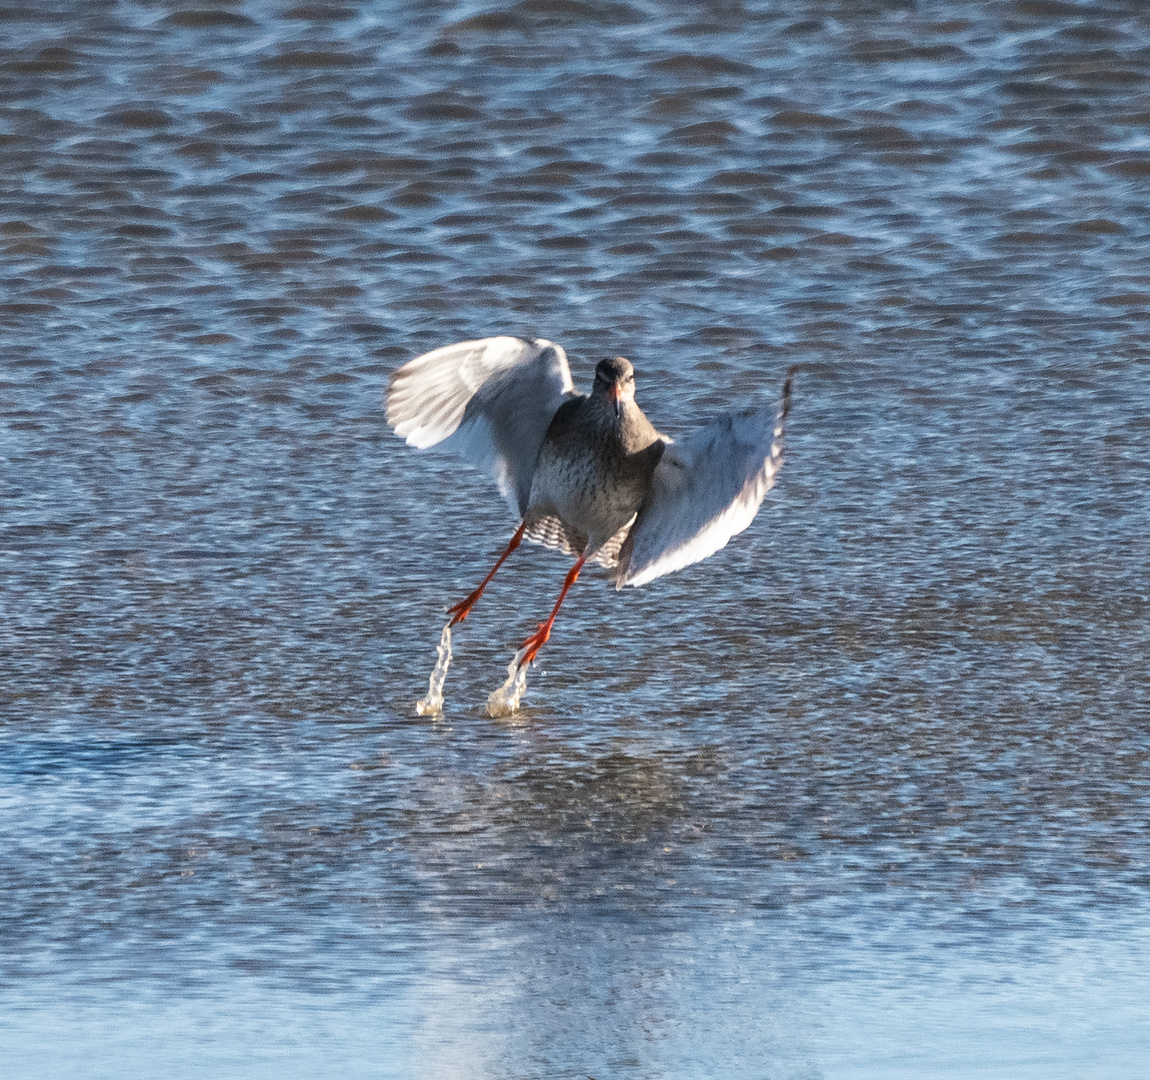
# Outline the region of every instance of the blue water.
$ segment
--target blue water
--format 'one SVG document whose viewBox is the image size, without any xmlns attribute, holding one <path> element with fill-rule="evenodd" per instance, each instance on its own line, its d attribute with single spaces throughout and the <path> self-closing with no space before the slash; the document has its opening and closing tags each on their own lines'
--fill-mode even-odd
<svg viewBox="0 0 1150 1080">
<path fill-rule="evenodd" d="M 1150 628 L 1150 353 L 1147 349 L 1150 20 L 1139 3 L 621 3 L 193 5 L 59 1 L 0 11 L 0 1059 L 13 1077 L 300 1076 L 565 1078 L 1123 1077 L 1142 1075 L 1150 1058 Z M 491 722 L 482 709 L 517 645 L 547 613 L 569 564 L 540 548 L 517 551 L 458 634 L 442 720 L 416 718 L 446 606 L 473 589 L 515 527 L 491 484 L 447 457 L 410 450 L 386 430 L 380 406 L 389 372 L 430 347 L 492 333 L 542 334 L 565 345 L 580 387 L 604 354 L 633 360 L 641 406 L 671 436 L 742 403 L 773 401 L 787 367 L 798 364 L 785 467 L 754 526 L 712 560 L 623 594 L 589 571 L 571 593 L 513 722 Z"/>
</svg>

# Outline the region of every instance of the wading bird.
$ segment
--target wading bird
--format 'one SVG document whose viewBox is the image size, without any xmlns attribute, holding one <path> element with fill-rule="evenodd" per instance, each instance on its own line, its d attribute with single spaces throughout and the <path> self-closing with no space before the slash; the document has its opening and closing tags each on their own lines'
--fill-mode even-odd
<svg viewBox="0 0 1150 1080">
<path fill-rule="evenodd" d="M 444 636 L 450 658 L 450 627 L 465 620 L 495 574 L 524 538 L 565 552 L 575 559 L 549 616 L 523 644 L 509 670 L 509 683 L 529 665 L 549 638 L 560 607 L 586 562 L 595 562 L 609 569 L 618 588 L 640 585 L 710 556 L 751 524 L 782 463 L 784 422 L 788 413 L 793 371 L 786 374 L 780 408 L 760 407 L 722 416 L 677 442 L 657 432 L 636 403 L 634 370 L 623 356 L 599 361 L 589 396 L 575 390 L 563 348 L 547 340 L 500 336 L 441 347 L 411 360 L 392 375 L 386 403 L 387 423 L 410 445 L 421 449 L 441 444 L 493 476 L 520 523 L 495 565 L 475 590 L 451 608 Z"/>
</svg>

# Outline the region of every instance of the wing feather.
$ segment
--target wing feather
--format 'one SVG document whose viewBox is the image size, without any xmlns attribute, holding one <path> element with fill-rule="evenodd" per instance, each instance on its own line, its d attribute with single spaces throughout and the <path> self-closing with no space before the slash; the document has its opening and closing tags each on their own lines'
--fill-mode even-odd
<svg viewBox="0 0 1150 1080">
<path fill-rule="evenodd" d="M 503 497 L 520 516 L 525 512 L 538 451 L 554 413 L 566 397 L 575 393 L 564 350 L 548 340 L 500 336 L 448 345 L 415 358 L 393 373 L 386 400 L 387 423 L 409 444 L 420 449 L 442 444 L 495 478 Z"/>
<path fill-rule="evenodd" d="M 729 540 L 751 524 L 783 461 L 784 426 L 789 409 L 792 375 L 788 373 L 778 414 L 769 409 L 751 410 L 719 418 L 678 442 L 668 445 L 654 474 L 651 490 L 619 555 L 618 589 L 626 585 L 638 586 L 706 558 L 726 546 Z"/>
</svg>

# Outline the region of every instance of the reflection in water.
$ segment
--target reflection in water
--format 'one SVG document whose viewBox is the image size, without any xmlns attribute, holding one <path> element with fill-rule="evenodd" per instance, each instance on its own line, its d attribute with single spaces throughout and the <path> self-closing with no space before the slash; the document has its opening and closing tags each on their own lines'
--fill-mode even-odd
<svg viewBox="0 0 1150 1080">
<path fill-rule="evenodd" d="M 1139 5 L 734 4 L 675 11 L 643 2 L 401 6 L 384 21 L 364 6 L 237 3 L 217 11 L 55 1 L 0 11 L 1 189 L 0 620 L 0 1030 L 13 1076 L 140 1076 L 212 1073 L 533 1077 L 1136 1076 L 1146 1058 L 1148 693 L 1146 230 L 1146 20 Z M 559 563 L 534 549 L 488 591 L 452 664 L 452 695 L 435 722 L 410 715 L 434 640 L 412 640 L 482 571 L 481 553 L 508 529 L 493 500 L 446 458 L 409 459 L 378 408 L 387 374 L 433 344 L 499 331 L 562 338 L 579 382 L 599 357 L 622 350 L 651 374 L 643 409 L 673 437 L 740 402 L 770 402 L 788 365 L 805 370 L 779 498 L 723 557 L 621 595 L 594 574 L 547 646 L 513 725 L 482 716 L 492 672 Z"/>
</svg>

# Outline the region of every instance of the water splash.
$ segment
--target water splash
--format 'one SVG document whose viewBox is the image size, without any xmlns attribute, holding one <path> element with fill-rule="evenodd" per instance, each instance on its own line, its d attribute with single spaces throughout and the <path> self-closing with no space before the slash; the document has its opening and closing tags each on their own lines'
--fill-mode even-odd
<svg viewBox="0 0 1150 1080">
<path fill-rule="evenodd" d="M 528 664 L 523 661 L 528 647 L 524 646 L 515 655 L 507 669 L 508 677 L 504 684 L 489 694 L 487 704 L 488 717 L 497 718 L 512 716 L 517 712 L 522 695 L 525 691 Z"/>
<path fill-rule="evenodd" d="M 451 640 L 451 623 L 449 622 L 443 629 L 437 651 L 437 662 L 430 677 L 428 694 L 415 705 L 417 715 L 437 716 L 441 714 L 444 699 L 443 688 L 452 657 Z"/>
</svg>

